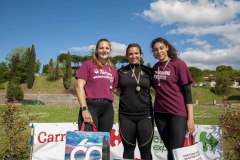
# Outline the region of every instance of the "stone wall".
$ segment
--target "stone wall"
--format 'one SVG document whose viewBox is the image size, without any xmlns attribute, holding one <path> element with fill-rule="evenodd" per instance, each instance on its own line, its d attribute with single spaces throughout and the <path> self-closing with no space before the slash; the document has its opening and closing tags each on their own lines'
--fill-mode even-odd
<svg viewBox="0 0 240 160">
<path fill-rule="evenodd" d="M 74 105 L 78 105 L 78 102 L 77 97 L 71 94 L 24 94 L 24 100 L 21 102 L 24 104 L 29 104 L 34 105 L 32 104 L 41 105 Z M 7 100 L 4 94 L 1 94 L 0 97 L 0 104 L 5 104 L 5 103 Z"/>
<path fill-rule="evenodd" d="M 5 95 L 6 94 L 0 94 L 0 104 L 4 104 L 6 100 Z"/>
</svg>

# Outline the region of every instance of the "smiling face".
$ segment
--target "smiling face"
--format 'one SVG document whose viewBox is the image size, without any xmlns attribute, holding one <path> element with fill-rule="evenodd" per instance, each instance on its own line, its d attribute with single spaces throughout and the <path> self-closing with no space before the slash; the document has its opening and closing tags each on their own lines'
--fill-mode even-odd
<svg viewBox="0 0 240 160">
<path fill-rule="evenodd" d="M 141 59 L 141 52 L 139 48 L 137 47 L 130 47 L 129 49 L 128 47 L 127 53 L 127 57 L 129 61 L 130 64 L 139 64 Z"/>
<path fill-rule="evenodd" d="M 153 46 L 152 50 L 154 54 L 154 55 L 158 60 L 162 62 L 167 61 L 170 57 L 168 55 L 168 50 L 169 50 L 168 46 L 161 42 L 156 42 Z"/>
<path fill-rule="evenodd" d="M 100 41 L 98 45 L 97 44 L 96 52 L 98 59 L 101 63 L 106 63 L 106 62 L 108 59 L 110 54 L 111 48 L 110 44 L 108 43 L 110 42 L 104 41 Z"/>
</svg>

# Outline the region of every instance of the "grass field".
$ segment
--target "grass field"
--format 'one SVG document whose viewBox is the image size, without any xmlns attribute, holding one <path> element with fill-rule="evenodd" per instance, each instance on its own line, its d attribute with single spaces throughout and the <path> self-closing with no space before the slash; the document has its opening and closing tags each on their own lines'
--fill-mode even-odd
<svg viewBox="0 0 240 160">
<path fill-rule="evenodd" d="M 45 106 L 41 105 L 27 106 L 19 105 L 18 108 L 19 109 L 23 112 L 28 112 L 32 115 L 36 116 L 35 120 L 32 121 L 32 123 L 49 123 L 56 122 L 54 123 L 67 122 L 77 122 L 78 115 L 79 109 L 78 107 L 74 107 L 70 108 L 64 105 L 65 106 L 60 106 L 56 105 L 52 106 Z M 222 113 L 224 113 L 224 109 L 216 106 L 195 106 L 194 109 L 195 123 L 197 124 L 212 125 L 218 125 L 219 123 L 219 118 Z M 118 110 L 117 106 L 114 106 L 115 114 L 115 118 L 114 122 L 117 123 L 118 115 Z M 0 130 L 0 139 L 4 139 L 2 132 L 4 131 Z M 29 137 L 30 135 L 30 126 L 27 132 L 26 136 Z M 0 149 L 0 153 L 1 151 L 3 146 L 1 144 Z M 26 138 L 26 141 L 29 141 L 29 138 Z M 1 110 L 3 106 L 0 106 Z"/>
<path fill-rule="evenodd" d="M 60 106 L 56 105 L 52 106 L 35 105 L 33 106 L 17 106 L 23 111 L 27 111 L 31 113 L 29 114 L 36 115 L 34 122 L 44 123 L 57 122 L 77 122 L 77 120 L 79 109 L 78 107 L 72 107 L 70 108 L 66 106 Z M 194 109 L 195 123 L 198 124 L 214 125 L 218 124 L 218 121 L 220 114 L 224 112 L 224 109 L 216 106 L 195 106 Z M 118 115 L 118 110 L 117 106 L 114 107 L 115 113 L 115 118 L 114 122 L 117 123 Z"/>
</svg>

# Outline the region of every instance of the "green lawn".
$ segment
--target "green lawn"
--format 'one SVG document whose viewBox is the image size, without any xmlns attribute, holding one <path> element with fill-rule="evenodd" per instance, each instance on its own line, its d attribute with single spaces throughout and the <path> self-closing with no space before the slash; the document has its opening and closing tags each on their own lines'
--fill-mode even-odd
<svg viewBox="0 0 240 160">
<path fill-rule="evenodd" d="M 27 106 L 26 106 L 21 105 L 17 106 L 20 110 L 24 112 L 28 112 L 32 115 L 36 115 L 36 117 L 34 121 L 32 121 L 32 123 L 36 123 L 41 122 L 46 123 L 57 122 L 55 123 L 68 122 L 77 122 L 79 109 L 80 108 L 76 107 L 70 108 L 64 105 L 65 106 L 60 106 L 56 105 L 52 106 L 45 106 L 41 105 Z M 216 106 L 194 106 L 194 110 L 195 122 L 197 124 L 214 125 L 218 125 L 219 123 L 219 117 L 224 111 L 224 109 Z M 118 115 L 118 110 L 117 106 L 114 106 L 115 112 L 115 123 L 117 123 Z M 3 140 L 5 139 L 3 135 L 4 135 L 3 130 L 0 130 L 0 139 Z M 0 153 L 3 154 L 3 149 L 4 145 L 0 145 Z M 29 129 L 26 134 L 26 137 L 30 137 L 30 126 Z M 29 138 L 26 138 L 26 140 L 29 145 Z M 2 109 L 2 106 L 0 106 L 0 109 Z M 1 116 L 0 119 L 1 121 Z"/>
<path fill-rule="evenodd" d="M 194 106 L 194 116 L 195 122 L 196 124 L 213 125 L 218 125 L 219 123 L 219 119 L 220 115 L 224 112 L 224 109 L 216 106 L 199 106 L 201 107 Z"/>
<path fill-rule="evenodd" d="M 47 123 L 54 122 L 77 122 L 78 115 L 79 109 L 78 107 L 72 107 L 70 108 L 66 106 L 59 106 L 57 105 L 51 106 L 35 105 L 33 106 L 18 106 L 21 110 L 30 112 L 30 114 L 35 115 L 36 115 L 34 122 L 43 122 Z M 194 111 L 195 123 L 198 124 L 206 124 L 211 125 L 211 124 L 215 125 L 218 124 L 219 115 L 224 111 L 223 108 L 222 108 L 215 106 L 194 106 Z M 115 118 L 114 122 L 117 123 L 118 115 L 118 110 L 117 106 L 114 106 L 115 114 Z"/>
<path fill-rule="evenodd" d="M 217 100 L 215 101 L 220 102 L 222 100 L 222 96 L 220 96 L 216 95 L 211 92 L 210 92 L 209 88 L 193 87 L 192 88 L 193 99 L 194 101 L 198 100 L 199 104 L 206 103 L 210 103 L 214 101 L 212 100 Z"/>
</svg>

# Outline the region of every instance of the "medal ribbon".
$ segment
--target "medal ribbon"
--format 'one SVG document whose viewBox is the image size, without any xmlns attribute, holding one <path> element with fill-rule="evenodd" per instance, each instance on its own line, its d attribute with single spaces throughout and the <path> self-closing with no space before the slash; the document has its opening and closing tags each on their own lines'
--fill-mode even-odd
<svg viewBox="0 0 240 160">
<path fill-rule="evenodd" d="M 167 66 L 171 59 L 170 57 L 169 59 L 166 63 L 163 68 L 163 71 L 165 71 L 166 66 Z M 158 65 L 158 72 L 160 75 L 160 67 Z M 161 81 L 160 77 L 158 80 L 159 81 L 158 86 L 160 86 L 160 79 Z"/>
<path fill-rule="evenodd" d="M 130 66 L 132 73 L 132 77 L 134 77 L 136 81 L 138 86 L 136 87 L 141 87 L 139 85 L 140 79 L 140 75 L 141 71 L 140 64 L 139 65 L 139 71 L 138 78 L 136 77 L 135 72 L 135 65 L 133 69 L 131 66 L 130 64 Z"/>
</svg>

